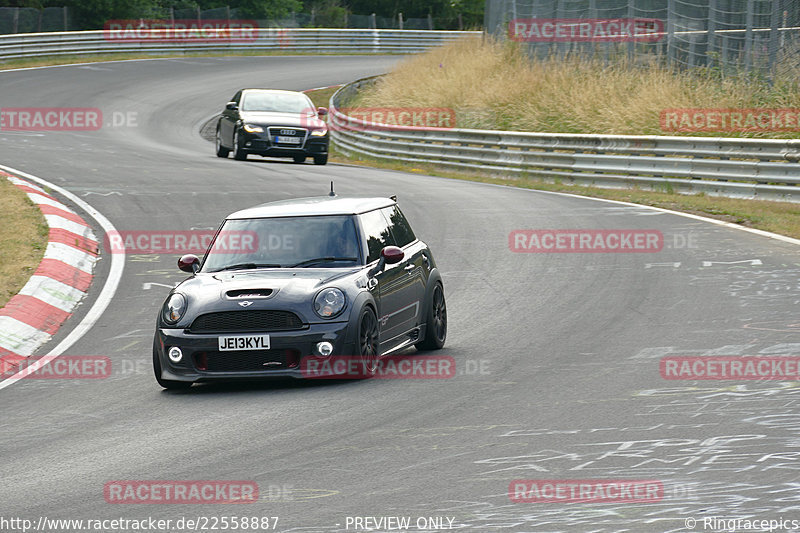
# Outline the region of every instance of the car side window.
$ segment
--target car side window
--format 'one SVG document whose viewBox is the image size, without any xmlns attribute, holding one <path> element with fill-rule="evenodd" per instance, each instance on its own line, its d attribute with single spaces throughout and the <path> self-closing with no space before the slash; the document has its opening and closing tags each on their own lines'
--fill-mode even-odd
<svg viewBox="0 0 800 533">
<path fill-rule="evenodd" d="M 397 247 L 403 247 L 415 241 L 416 238 L 410 225 L 400 209 L 396 205 L 394 206 L 385 208 L 382 210 L 385 216 L 390 222 L 390 229 Z"/>
<path fill-rule="evenodd" d="M 380 258 L 380 252 L 385 246 L 396 245 L 389 227 L 389 223 L 387 219 L 380 210 L 374 210 L 360 215 L 361 224 L 367 241 L 368 251 L 367 264 Z"/>
</svg>

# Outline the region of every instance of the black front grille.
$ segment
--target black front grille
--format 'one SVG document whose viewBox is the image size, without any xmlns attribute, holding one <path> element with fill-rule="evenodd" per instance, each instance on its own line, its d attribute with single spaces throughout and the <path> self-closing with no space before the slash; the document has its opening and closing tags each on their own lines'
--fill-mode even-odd
<svg viewBox="0 0 800 533">
<path fill-rule="evenodd" d="M 286 311 L 262 310 L 244 310 L 242 311 L 231 311 L 210 313 L 202 315 L 196 318 L 188 330 L 194 333 L 244 332 L 253 331 L 264 332 L 269 331 L 296 330 L 304 328 L 302 321 L 296 314 Z"/>
<path fill-rule="evenodd" d="M 199 370 L 210 372 L 232 372 L 277 370 L 297 367 L 300 358 L 297 350 L 274 350 L 248 351 L 232 351 L 222 352 L 216 351 L 195 353 L 193 357 L 195 365 Z"/>
<path fill-rule="evenodd" d="M 268 129 L 268 134 L 274 145 L 284 147 L 302 147 L 305 141 L 306 133 L 305 129 L 294 128 L 288 127 L 284 128 L 278 127 L 272 127 Z M 279 143 L 276 138 L 281 137 L 291 137 L 300 139 L 300 143 Z"/>
</svg>

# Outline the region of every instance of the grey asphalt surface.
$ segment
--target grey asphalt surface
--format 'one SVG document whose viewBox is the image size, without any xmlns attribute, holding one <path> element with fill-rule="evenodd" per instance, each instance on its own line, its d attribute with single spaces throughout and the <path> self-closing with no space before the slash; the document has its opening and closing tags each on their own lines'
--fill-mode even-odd
<svg viewBox="0 0 800 533">
<path fill-rule="evenodd" d="M 183 230 L 214 227 L 230 212 L 266 201 L 325 194 L 332 179 L 339 194 L 396 195 L 417 234 L 431 246 L 444 277 L 449 315 L 448 341 L 442 354 L 454 357 L 458 371 L 453 379 L 301 383 L 283 381 L 242 385 L 202 385 L 180 393 L 163 392 L 154 381 L 150 365 L 154 319 L 169 286 L 183 279 L 174 255 L 129 255 L 117 294 L 101 320 L 67 352 L 71 355 L 108 355 L 115 373 L 105 380 L 23 380 L 0 392 L 0 517 L 85 519 L 278 516 L 277 531 L 366 531 L 348 526 L 347 516 L 448 517 L 460 531 L 688 531 L 685 519 L 696 518 L 698 532 L 707 518 L 800 519 L 800 389 L 795 381 L 666 381 L 659 374 L 659 358 L 669 355 L 799 355 L 800 250 L 797 246 L 704 222 L 633 206 L 397 172 L 332 164 L 322 167 L 255 158 L 245 162 L 217 159 L 198 128 L 241 87 L 260 86 L 297 90 L 340 83 L 388 70 L 399 58 L 346 56 L 152 60 L 0 73 L 0 107 L 99 107 L 107 120 L 116 113 L 136 112 L 137 123 L 90 132 L 29 134 L 0 132 L 0 162 L 59 184 L 92 204 L 120 230 Z M 122 505 L 105 503 L 102 487 L 112 480 L 253 480 L 261 487 L 261 500 L 251 505 Z M 507 246 L 511 230 L 534 229 L 656 229 L 664 233 L 665 249 L 654 254 L 515 254 Z M 655 503 L 513 503 L 507 493 L 513 479 L 650 479 L 664 483 L 664 499 Z M 99 293 L 109 261 L 104 255 L 91 295 Z M 91 297 L 56 338 L 62 338 L 91 304 Z"/>
</svg>

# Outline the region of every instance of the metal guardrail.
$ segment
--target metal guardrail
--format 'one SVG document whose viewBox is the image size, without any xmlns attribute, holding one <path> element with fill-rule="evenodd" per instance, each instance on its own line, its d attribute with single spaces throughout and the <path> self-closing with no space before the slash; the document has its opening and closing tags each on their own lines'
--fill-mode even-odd
<svg viewBox="0 0 800 533">
<path fill-rule="evenodd" d="M 466 35 L 481 35 L 482 32 L 419 30 L 357 29 L 258 28 L 238 37 L 234 30 L 207 30 L 201 35 L 190 30 L 173 30 L 170 38 L 166 38 L 161 30 L 139 30 L 138 34 L 146 37 L 135 39 L 122 38 L 108 30 L 0 35 L 0 59 L 64 55 L 82 55 L 104 53 L 224 52 L 239 51 L 290 51 L 329 53 L 410 53 L 419 52 Z"/>
<path fill-rule="evenodd" d="M 331 97 L 329 127 L 337 149 L 343 153 L 364 155 L 372 158 L 431 164 L 484 171 L 499 174 L 537 177 L 546 180 L 607 187 L 637 187 L 733 197 L 800 202 L 800 140 L 770 140 L 730 138 L 541 133 L 462 129 L 432 129 L 380 125 L 343 114 L 341 110 L 360 88 L 374 81 L 374 77 L 356 81 L 343 87 Z"/>
</svg>

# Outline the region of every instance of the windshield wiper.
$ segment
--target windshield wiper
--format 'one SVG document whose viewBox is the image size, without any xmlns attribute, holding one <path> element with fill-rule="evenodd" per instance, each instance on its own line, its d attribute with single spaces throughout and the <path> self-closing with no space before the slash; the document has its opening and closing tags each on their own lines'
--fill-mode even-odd
<svg viewBox="0 0 800 533">
<path fill-rule="evenodd" d="M 309 265 L 320 262 L 329 262 L 352 261 L 357 261 L 359 258 L 351 257 L 336 257 L 330 256 L 328 257 L 323 257 L 315 258 L 303 261 L 288 268 L 294 268 L 301 267 Z"/>
<path fill-rule="evenodd" d="M 261 268 L 279 268 L 282 266 L 279 264 L 268 264 L 246 263 L 242 263 L 238 264 L 230 265 L 220 269 L 211 272 L 218 272 L 230 270 L 239 270 Z"/>
</svg>

